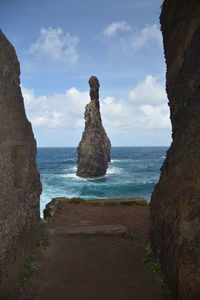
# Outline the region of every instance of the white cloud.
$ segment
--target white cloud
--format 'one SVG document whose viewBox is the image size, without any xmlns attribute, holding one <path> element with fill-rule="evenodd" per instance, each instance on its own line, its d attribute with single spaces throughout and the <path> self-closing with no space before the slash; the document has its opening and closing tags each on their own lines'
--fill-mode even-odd
<svg viewBox="0 0 200 300">
<path fill-rule="evenodd" d="M 128 95 L 128 99 L 134 104 L 150 104 L 154 106 L 165 102 L 166 104 L 166 93 L 164 88 L 162 84 L 155 79 L 152 75 L 147 75 L 144 81 L 138 84 L 135 88 L 130 91 Z"/>
<path fill-rule="evenodd" d="M 169 109 L 167 105 L 166 104 L 162 104 L 157 106 L 147 105 L 141 105 L 139 109 L 143 115 L 141 121 L 143 121 L 143 125 L 145 129 L 146 126 L 146 129 L 165 129 L 170 128 L 169 113 Z"/>
<path fill-rule="evenodd" d="M 160 83 L 152 76 L 148 75 L 144 80 L 136 86 L 129 92 L 126 100 L 124 99 L 121 100 L 110 97 L 103 99 L 101 104 L 102 118 L 106 128 L 113 132 L 133 132 L 142 131 L 147 133 L 148 130 L 165 129 L 170 129 L 171 127 L 169 116 L 169 109 L 167 103 L 167 98 L 164 85 Z"/>
<path fill-rule="evenodd" d="M 105 37 L 109 38 L 113 37 L 109 41 L 108 45 L 109 49 L 120 51 L 129 52 L 134 54 L 138 51 L 145 48 L 150 48 L 154 46 L 161 47 L 162 45 L 162 35 L 159 28 L 158 24 L 149 25 L 145 25 L 144 27 L 139 30 L 133 30 L 129 24 L 125 21 L 118 22 L 114 22 L 109 25 L 100 35 L 106 41 Z M 126 35 L 117 35 L 118 31 L 126 32 Z"/>
<path fill-rule="evenodd" d="M 148 46 L 149 42 L 153 42 L 152 41 L 156 43 L 160 46 L 162 43 L 162 36 L 160 30 L 157 25 L 157 24 L 150 25 L 152 26 L 147 25 L 141 30 L 133 35 L 131 39 L 131 43 L 130 45 L 132 49 L 137 50 Z"/>
<path fill-rule="evenodd" d="M 116 35 L 118 33 L 116 32 L 123 31 L 131 31 L 131 28 L 129 24 L 125 21 L 117 21 L 119 22 L 114 22 L 108 25 L 102 33 L 102 36 L 109 38 Z"/>
<path fill-rule="evenodd" d="M 126 101 L 122 99 L 123 100 L 116 99 L 113 97 L 106 97 L 101 101 L 101 105 L 102 119 L 105 126 L 105 128 L 109 128 L 109 130 L 113 132 L 118 131 L 122 131 L 127 128 L 127 124 L 132 121 L 132 126 L 134 121 L 132 112 L 129 108 L 129 103 Z"/>
<path fill-rule="evenodd" d="M 74 88 L 69 89 L 65 93 L 61 94 L 55 94 L 51 96 L 43 96 L 35 97 L 33 90 L 27 89 L 22 86 L 22 91 L 24 98 L 25 106 L 27 115 L 29 119 L 32 123 L 33 127 L 37 128 L 38 127 L 56 129 L 60 129 L 64 128 L 69 130 L 79 128 L 83 128 L 84 124 L 83 115 L 85 105 L 89 102 L 89 97 L 88 92 L 81 92 Z"/>
<path fill-rule="evenodd" d="M 103 123 L 105 128 L 108 133 L 131 133 L 141 131 L 146 133 L 150 130 L 163 129 L 170 129 L 169 112 L 167 102 L 167 98 L 165 93 L 165 89 L 153 76 L 148 75 L 145 79 L 131 90 L 128 95 L 127 99 L 117 99 L 113 97 L 107 97 L 101 100 L 101 111 Z M 23 87 L 22 90 L 24 97 L 27 116 L 32 123 L 34 128 L 39 128 L 59 130 L 60 129 L 71 130 L 84 129 L 84 114 L 85 106 L 89 101 L 89 92 L 82 92 L 75 88 L 71 88 L 62 94 L 55 94 L 51 96 L 45 96 L 35 97 L 34 92 Z"/>
<path fill-rule="evenodd" d="M 153 43 L 160 47 L 161 45 L 162 47 L 162 35 L 159 28 L 157 24 L 152 24 L 154 25 L 146 25 L 145 27 L 138 31 L 136 31 L 126 39 L 121 39 L 121 45 L 125 51 L 126 50 L 127 50 L 135 52 L 143 48 L 147 48 L 148 47 Z"/>
<path fill-rule="evenodd" d="M 36 42 L 30 45 L 30 53 L 31 53 L 38 56 L 43 58 L 44 57 L 50 58 L 56 61 L 64 62 L 69 63 L 74 63 L 78 60 L 79 56 L 79 55 L 76 48 L 78 43 L 79 43 L 79 39 L 78 37 L 74 35 L 74 36 L 69 33 L 65 33 L 60 27 L 56 28 L 49 27 L 47 28 L 41 28 L 40 32 L 40 36 L 38 38 Z"/>
<path fill-rule="evenodd" d="M 128 96 L 128 101 L 129 105 L 132 105 L 132 109 L 137 117 L 136 118 L 139 125 L 138 129 L 143 127 L 143 130 L 154 129 L 170 129 L 171 127 L 169 115 L 169 109 L 168 104 L 167 97 L 164 84 L 160 83 L 156 78 L 151 75 L 147 75 L 146 78 L 131 90 L 129 91 Z"/>
</svg>

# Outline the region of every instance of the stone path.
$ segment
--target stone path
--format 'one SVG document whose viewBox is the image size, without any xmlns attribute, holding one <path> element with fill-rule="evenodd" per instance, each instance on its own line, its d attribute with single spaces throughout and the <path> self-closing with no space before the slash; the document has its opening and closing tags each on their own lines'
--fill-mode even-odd
<svg viewBox="0 0 200 300">
<path fill-rule="evenodd" d="M 45 250 L 40 247 L 37 251 L 37 263 L 40 267 L 40 271 L 30 279 L 21 290 L 18 290 L 15 299 L 20 300 L 30 299 L 41 300 L 159 300 L 164 299 L 161 295 L 161 291 L 154 279 L 145 267 L 142 260 L 144 255 L 144 251 L 142 246 L 147 244 L 148 240 L 149 211 L 148 207 L 132 206 L 105 206 L 91 205 L 83 203 L 77 204 L 70 204 L 63 201 L 59 209 L 55 213 L 53 220 L 47 226 L 47 230 L 49 238 L 49 245 Z"/>
</svg>

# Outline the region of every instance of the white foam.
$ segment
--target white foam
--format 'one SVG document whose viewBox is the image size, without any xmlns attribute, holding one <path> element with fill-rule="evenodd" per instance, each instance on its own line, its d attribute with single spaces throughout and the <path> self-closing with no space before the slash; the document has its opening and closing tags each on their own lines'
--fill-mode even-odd
<svg viewBox="0 0 200 300">
<path fill-rule="evenodd" d="M 111 162 L 112 163 L 117 162 L 121 162 L 121 160 L 117 159 L 111 159 L 110 163 Z"/>
<path fill-rule="evenodd" d="M 122 171 L 122 169 L 118 167 L 115 167 L 110 165 L 107 170 L 107 172 L 105 176 L 96 177 L 88 178 L 83 178 L 76 175 L 76 172 L 68 173 L 64 174 L 60 174 L 59 177 L 67 178 L 71 178 L 73 180 L 89 180 L 87 181 L 99 180 L 105 177 L 106 175 L 106 177 L 113 174 L 120 174 Z M 77 167 L 73 167 L 69 169 L 64 169 L 67 171 L 76 171 L 77 169 Z"/>
<path fill-rule="evenodd" d="M 134 160 L 132 159 L 124 159 L 126 158 L 120 160 L 118 159 L 113 159 L 111 160 L 111 164 L 114 163 L 118 163 L 122 164 L 133 163 Z"/>
<path fill-rule="evenodd" d="M 71 173 L 67 174 L 62 174 L 58 176 L 66 178 L 71 178 L 77 180 L 84 180 L 84 178 L 82 178 L 76 175 L 76 173 Z"/>
<path fill-rule="evenodd" d="M 77 170 L 77 166 L 72 167 L 63 169 L 65 171 L 69 171 L 70 170 L 76 172 Z"/>
<path fill-rule="evenodd" d="M 109 167 L 107 170 L 107 175 L 118 174 L 122 172 L 121 168 L 110 166 Z"/>
<path fill-rule="evenodd" d="M 90 181 L 97 180 L 101 179 L 105 177 L 105 175 L 103 176 L 90 178 L 88 178 L 86 179 Z"/>
<path fill-rule="evenodd" d="M 85 178 L 77 176 L 76 173 L 71 173 L 67 174 L 63 174 L 58 176 L 66 178 L 71 178 L 75 180 L 91 181 L 100 179 L 104 177 L 105 176 L 90 178 Z"/>
</svg>

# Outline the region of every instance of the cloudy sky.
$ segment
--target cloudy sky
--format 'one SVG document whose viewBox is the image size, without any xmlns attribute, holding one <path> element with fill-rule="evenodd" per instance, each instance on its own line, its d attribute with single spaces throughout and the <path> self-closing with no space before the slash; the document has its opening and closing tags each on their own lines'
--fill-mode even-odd
<svg viewBox="0 0 200 300">
<path fill-rule="evenodd" d="M 165 89 L 165 66 L 159 22 L 160 7 L 162 0 L 57 0 L 1 0 L 0 20 L 1 28 L 15 48 L 21 64 L 21 83 L 27 115 L 32 124 L 38 146 L 78 146 L 84 126 L 84 107 L 89 101 L 89 92 L 88 80 L 91 75 L 96 75 L 100 81 L 100 90 L 101 112 L 104 126 L 113 146 L 140 146 L 169 145 L 171 141 L 171 127 L 169 119 L 169 111 Z"/>
</svg>

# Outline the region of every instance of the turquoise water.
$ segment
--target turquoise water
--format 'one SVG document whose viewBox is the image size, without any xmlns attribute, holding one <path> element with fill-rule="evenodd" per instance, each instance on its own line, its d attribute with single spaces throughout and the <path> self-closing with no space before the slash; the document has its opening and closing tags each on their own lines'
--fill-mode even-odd
<svg viewBox="0 0 200 300">
<path fill-rule="evenodd" d="M 111 153 L 111 162 L 109 165 L 106 176 L 96 179 L 84 179 L 76 176 L 76 148 L 38 148 L 37 159 L 37 164 L 40 171 L 43 190 L 41 197 L 41 211 L 43 210 L 46 204 L 54 197 L 82 197 L 86 199 L 99 198 L 133 197 L 142 197 L 149 201 L 154 187 L 158 180 L 160 175 L 160 169 L 166 154 L 167 147 L 113 147 Z"/>
</svg>

